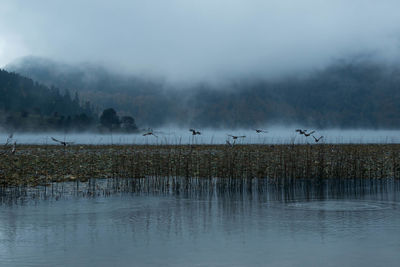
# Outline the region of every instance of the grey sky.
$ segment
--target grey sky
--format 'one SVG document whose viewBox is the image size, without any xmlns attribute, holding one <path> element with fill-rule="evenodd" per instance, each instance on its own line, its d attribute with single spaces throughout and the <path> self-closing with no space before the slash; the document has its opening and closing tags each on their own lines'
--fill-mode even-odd
<svg viewBox="0 0 400 267">
<path fill-rule="evenodd" d="M 371 53 L 381 59 L 399 60 L 400 56 L 400 1 L 396 0 L 265 0 L 80 0 L 0 0 L 0 67 L 19 57 L 27 55 L 41 56 L 73 63 L 88 61 L 97 62 L 131 72 L 164 75 L 174 80 L 196 80 L 221 76 L 260 75 L 268 76 L 283 72 L 321 67 L 333 60 L 355 54 Z"/>
</svg>

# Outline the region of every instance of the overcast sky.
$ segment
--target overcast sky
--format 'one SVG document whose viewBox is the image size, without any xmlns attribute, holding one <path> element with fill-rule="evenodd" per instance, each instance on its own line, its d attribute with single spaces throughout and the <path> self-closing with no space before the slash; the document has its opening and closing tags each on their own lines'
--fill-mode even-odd
<svg viewBox="0 0 400 267">
<path fill-rule="evenodd" d="M 333 60 L 357 54 L 371 54 L 378 58 L 388 60 L 398 60 L 400 56 L 400 1 L 395 0 L 202 0 L 24 0 L 0 0 L 0 67 L 17 58 L 28 55 L 39 56 L 69 62 L 97 62 L 129 72 L 163 75 L 172 79 L 191 79 L 195 80 L 220 76 L 267 75 L 322 67 Z"/>
</svg>

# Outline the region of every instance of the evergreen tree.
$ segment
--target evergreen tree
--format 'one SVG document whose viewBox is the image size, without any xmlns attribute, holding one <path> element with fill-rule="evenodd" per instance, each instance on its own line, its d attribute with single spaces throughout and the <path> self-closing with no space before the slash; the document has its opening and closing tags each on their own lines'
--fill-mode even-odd
<svg viewBox="0 0 400 267">
<path fill-rule="evenodd" d="M 116 111 L 112 108 L 108 108 L 103 111 L 101 116 L 100 117 L 100 121 L 101 125 L 110 130 L 115 129 L 120 127 L 120 123 L 119 118 L 116 113 Z"/>
<path fill-rule="evenodd" d="M 121 128 L 125 130 L 130 132 L 133 131 L 137 130 L 137 126 L 136 126 L 134 118 L 130 116 L 123 116 L 121 119 Z"/>
</svg>

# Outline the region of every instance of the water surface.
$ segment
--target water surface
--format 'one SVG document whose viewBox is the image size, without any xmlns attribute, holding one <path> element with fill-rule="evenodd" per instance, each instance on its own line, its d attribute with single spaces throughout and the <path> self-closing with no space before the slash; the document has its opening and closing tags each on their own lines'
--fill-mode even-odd
<svg viewBox="0 0 400 267">
<path fill-rule="evenodd" d="M 53 197 L 6 201 L 3 197 L 0 207 L 0 261 L 3 266 L 207 266 L 397 266 L 400 261 L 400 207 L 399 182 L 391 180 L 370 183 L 348 182 L 327 182 L 317 186 L 308 183 L 298 183 L 294 186 L 267 184 L 257 186 L 253 184 L 242 190 L 230 190 L 226 185 L 216 184 L 207 191 L 156 192 L 116 193 L 108 196 L 84 197 L 74 194 L 57 198 Z"/>
</svg>

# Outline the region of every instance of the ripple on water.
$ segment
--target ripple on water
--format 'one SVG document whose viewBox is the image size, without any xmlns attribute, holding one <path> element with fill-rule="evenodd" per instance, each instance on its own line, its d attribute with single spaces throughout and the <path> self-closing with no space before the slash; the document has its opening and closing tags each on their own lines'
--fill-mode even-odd
<svg viewBox="0 0 400 267">
<path fill-rule="evenodd" d="M 393 209 L 397 207 L 396 203 L 386 202 L 363 201 L 351 200 L 310 200 L 312 201 L 295 202 L 287 204 L 287 208 L 294 209 L 306 210 L 317 211 L 359 211 L 377 211 L 387 209 Z"/>
</svg>

